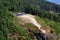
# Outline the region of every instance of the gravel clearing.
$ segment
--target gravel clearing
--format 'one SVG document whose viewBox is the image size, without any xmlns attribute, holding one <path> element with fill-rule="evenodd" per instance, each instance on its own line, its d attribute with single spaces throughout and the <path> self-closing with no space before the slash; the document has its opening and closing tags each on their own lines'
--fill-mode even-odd
<svg viewBox="0 0 60 40">
<path fill-rule="evenodd" d="M 47 32 L 45 30 L 41 29 L 42 26 L 35 20 L 34 16 L 30 14 L 18 13 L 17 14 L 18 16 L 17 17 L 21 19 L 23 20 L 21 21 L 24 21 L 26 23 L 32 23 L 40 30 L 44 33 Z"/>
</svg>

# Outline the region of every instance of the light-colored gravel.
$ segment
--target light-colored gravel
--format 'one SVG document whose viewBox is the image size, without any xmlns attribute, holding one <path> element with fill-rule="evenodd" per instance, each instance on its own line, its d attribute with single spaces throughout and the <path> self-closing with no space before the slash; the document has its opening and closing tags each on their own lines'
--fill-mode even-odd
<svg viewBox="0 0 60 40">
<path fill-rule="evenodd" d="M 21 15 L 16 16 L 26 23 L 32 23 L 40 30 L 44 33 L 45 33 L 45 30 L 41 29 L 42 26 L 38 23 L 37 22 L 34 17 L 33 15 L 29 14 L 24 14 L 22 15 Z M 22 14 L 21 12 L 20 14 Z M 18 12 L 18 14 L 19 14 L 19 13 Z"/>
</svg>

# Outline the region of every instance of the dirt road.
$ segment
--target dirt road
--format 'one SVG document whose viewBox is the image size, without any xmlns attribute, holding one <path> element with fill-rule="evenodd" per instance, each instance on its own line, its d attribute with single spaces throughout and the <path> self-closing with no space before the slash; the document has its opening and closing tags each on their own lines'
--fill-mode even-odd
<svg viewBox="0 0 60 40">
<path fill-rule="evenodd" d="M 38 29 L 44 33 L 45 33 L 45 30 L 41 29 L 42 26 L 36 21 L 33 15 L 29 14 L 23 14 L 25 13 L 21 14 L 23 13 L 17 13 L 17 17 L 23 19 L 24 22 L 27 23 L 33 23 Z"/>
</svg>

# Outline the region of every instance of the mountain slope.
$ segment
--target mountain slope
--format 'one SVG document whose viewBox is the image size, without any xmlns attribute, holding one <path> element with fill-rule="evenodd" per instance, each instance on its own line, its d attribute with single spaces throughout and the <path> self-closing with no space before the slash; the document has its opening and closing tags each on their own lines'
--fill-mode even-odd
<svg viewBox="0 0 60 40">
<path fill-rule="evenodd" d="M 20 25 L 18 19 L 11 14 L 8 10 L 4 10 L 3 8 L 3 10 L 0 14 L 1 14 L 0 17 L 0 40 L 15 40 L 13 39 L 18 40 L 35 40 L 33 35 L 30 35 L 28 30 L 24 28 L 25 26 Z M 3 13 L 2 14 L 2 12 L 3 12 Z M 31 36 L 32 36 L 32 37 L 31 38 Z"/>
<path fill-rule="evenodd" d="M 40 33 L 42 32 L 42 34 L 45 34 L 43 36 L 45 35 L 45 36 L 48 36 L 47 38 L 45 38 L 44 40 L 47 40 L 47 38 L 52 40 L 57 40 L 57 36 L 55 34 L 51 33 L 52 30 L 51 29 L 47 27 L 47 24 L 46 27 L 43 29 L 43 26 L 41 26 L 35 19 L 34 16 L 30 14 L 23 14 L 23 13 L 19 13 L 19 16 L 18 13 L 17 14 L 18 16 L 17 17 L 20 19 L 21 19 L 19 23 L 24 23 L 25 24 L 31 23 L 34 25 L 38 28 L 38 30 L 42 31 Z M 41 21 L 39 20 L 41 18 L 37 19 L 37 20 Z M 23 21 L 21 22 L 21 21 Z M 37 17 L 38 18 L 38 17 Z M 44 25 L 44 24 L 43 24 Z M 42 27 L 42 28 L 41 27 Z M 49 35 L 49 36 L 48 35 Z"/>
<path fill-rule="evenodd" d="M 60 40 L 59 37 L 60 39 L 60 16 L 58 15 L 56 15 L 56 13 L 60 13 L 59 10 L 60 12 L 60 5 L 57 5 L 53 3 L 48 2 L 44 0 L 0 0 L 0 40 L 54 40 L 51 38 L 55 38 L 53 39 L 55 40 L 56 35 L 59 40 Z M 47 30 L 47 34 L 42 33 L 36 26 L 30 23 L 22 25 L 22 23 L 18 23 L 22 20 L 13 15 L 14 14 L 17 12 L 23 12 L 27 14 L 29 14 L 36 15 L 36 19 L 39 24 L 40 22 L 40 24 L 42 27 L 42 29 Z M 55 35 L 52 37 L 51 37 L 50 33 L 51 35 L 51 33 Z M 50 6 L 51 4 L 51 8 Z"/>
</svg>

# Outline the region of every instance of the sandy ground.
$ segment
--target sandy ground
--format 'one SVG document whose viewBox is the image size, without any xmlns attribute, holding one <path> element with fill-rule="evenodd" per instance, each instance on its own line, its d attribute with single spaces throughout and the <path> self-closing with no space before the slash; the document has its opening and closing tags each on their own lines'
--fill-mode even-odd
<svg viewBox="0 0 60 40">
<path fill-rule="evenodd" d="M 21 19 L 23 20 L 21 21 L 24 21 L 26 23 L 32 23 L 40 30 L 44 33 L 45 33 L 45 30 L 41 29 L 42 26 L 38 23 L 37 22 L 34 17 L 33 15 L 29 14 L 25 14 L 17 16 L 17 17 Z M 22 14 L 21 12 L 20 14 Z M 19 13 L 18 12 L 18 14 L 19 14 Z"/>
</svg>

